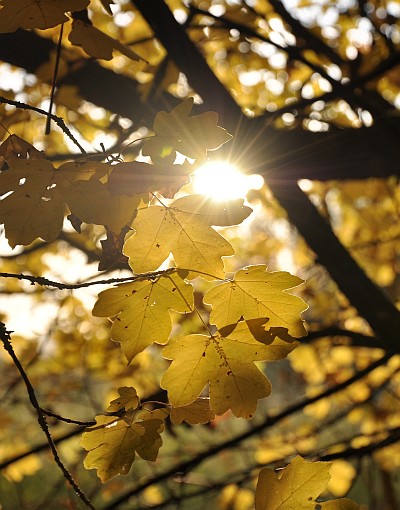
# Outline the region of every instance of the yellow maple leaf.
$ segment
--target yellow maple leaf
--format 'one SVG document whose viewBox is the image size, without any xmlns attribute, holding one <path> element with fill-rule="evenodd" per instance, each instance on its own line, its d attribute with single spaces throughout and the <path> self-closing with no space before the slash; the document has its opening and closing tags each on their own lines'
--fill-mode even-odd
<svg viewBox="0 0 400 510">
<path fill-rule="evenodd" d="M 208 280 L 224 277 L 224 266 L 221 257 L 234 255 L 233 247 L 210 225 L 223 225 L 240 223 L 250 214 L 251 209 L 243 205 L 243 199 L 235 200 L 222 204 L 210 205 L 210 201 L 199 195 L 194 195 L 178 199 L 169 206 L 153 206 L 139 210 L 137 215 L 132 225 L 136 232 L 129 238 L 124 247 L 124 254 L 129 257 L 129 263 L 133 271 L 139 273 L 156 270 L 168 257 L 171 252 L 178 267 L 190 270 L 189 279 L 199 275 Z"/>
<path fill-rule="evenodd" d="M 128 411 L 129 410 L 135 410 L 139 405 L 139 398 L 136 391 L 134 387 L 121 387 L 118 389 L 119 397 L 111 401 L 109 407 L 107 408 L 107 412 L 112 413 L 116 413 L 122 410 Z"/>
<path fill-rule="evenodd" d="M 131 195 L 139 193 L 169 190 L 178 190 L 189 181 L 189 174 L 193 172 L 193 167 L 187 162 L 181 165 L 152 165 L 142 162 L 135 161 L 121 163 L 112 166 L 112 171 L 109 178 L 108 185 L 111 193 Z M 165 193 L 161 193 L 165 196 Z"/>
<path fill-rule="evenodd" d="M 271 469 L 265 468 L 260 471 L 256 490 L 255 505 L 255 510 L 290 510 L 294 509 L 313 510 L 317 507 L 317 503 L 316 498 L 325 490 L 330 479 L 330 473 L 331 463 L 327 462 L 307 462 L 301 457 L 297 455 L 288 466 L 277 474 Z M 318 503 L 318 507 L 322 510 L 357 510 L 360 506 L 348 499 L 340 499 L 333 501 Z"/>
<path fill-rule="evenodd" d="M 20 28 L 25 29 L 45 29 L 53 27 L 68 20 L 68 16 L 64 13 L 83 10 L 88 6 L 90 0 L 2 0 L 0 14 L 0 33 L 8 33 L 13 32 Z"/>
<path fill-rule="evenodd" d="M 208 336 L 197 334 L 170 340 L 169 344 L 163 349 L 163 356 L 173 361 L 161 380 L 161 386 L 168 391 L 169 400 L 173 407 L 181 407 L 194 402 L 201 393 L 206 385 L 210 384 L 210 407 L 218 416 L 230 409 L 236 417 L 250 418 L 256 409 L 258 399 L 266 397 L 270 394 L 271 386 L 267 378 L 255 365 L 254 361 L 273 361 L 284 358 L 297 346 L 297 341 L 290 344 L 279 339 L 267 346 L 259 343 L 254 338 L 245 322 L 240 322 L 229 336 L 223 337 L 219 334 Z"/>
<path fill-rule="evenodd" d="M 129 363 L 138 354 L 154 342 L 162 344 L 167 343 L 171 328 L 171 319 L 169 310 L 174 310 L 183 313 L 192 311 L 193 301 L 193 288 L 175 273 L 160 277 L 154 280 L 126 283 L 101 292 L 92 312 L 94 316 L 103 317 L 111 317 L 117 315 L 111 330 L 111 339 L 120 343 L 126 357 Z"/>
<path fill-rule="evenodd" d="M 267 265 L 255 265 L 241 269 L 235 275 L 232 281 L 222 283 L 211 289 L 204 295 L 204 302 L 211 305 L 213 309 L 210 315 L 210 322 L 220 328 L 235 323 L 242 317 L 246 319 L 256 319 L 262 317 L 268 318 L 265 328 L 286 328 L 290 336 L 299 337 L 306 335 L 306 331 L 300 318 L 300 313 L 308 307 L 301 298 L 289 294 L 285 291 L 301 284 L 303 280 L 286 272 L 267 272 Z"/>
<path fill-rule="evenodd" d="M 191 424 L 204 424 L 209 422 L 215 418 L 215 414 L 210 408 L 209 398 L 199 398 L 192 403 L 188 405 L 180 407 L 173 407 L 170 412 L 170 419 L 173 424 L 180 424 L 184 422 Z"/>
<path fill-rule="evenodd" d="M 0 173 L 0 195 L 8 195 L 0 201 L 0 223 L 4 223 L 5 232 L 10 246 L 14 248 L 17 244 L 27 245 L 39 237 L 47 241 L 52 241 L 56 239 L 62 227 L 64 215 L 64 201 L 57 184 L 59 175 L 50 162 L 44 159 L 21 159 L 11 158 L 9 162 L 9 169 Z"/>
<path fill-rule="evenodd" d="M 123 54 L 134 61 L 143 60 L 138 54 L 122 43 L 101 31 L 92 25 L 81 20 L 75 19 L 72 24 L 72 29 L 68 37 L 69 41 L 73 44 L 81 47 L 90 56 L 98 59 L 111 60 L 113 57 L 113 51 L 116 50 Z"/>
<path fill-rule="evenodd" d="M 175 150 L 193 159 L 203 156 L 210 150 L 214 150 L 231 139 L 232 137 L 226 130 L 217 125 L 218 120 L 218 116 L 216 112 L 206 112 L 199 115 L 190 116 L 193 105 L 193 98 L 189 98 L 169 112 L 161 111 L 156 115 L 153 126 L 155 136 L 149 139 L 144 145 L 142 150 L 143 154 L 151 157 L 154 163 L 161 162 L 166 159 L 172 162 L 175 158 Z"/>
<path fill-rule="evenodd" d="M 163 420 L 169 412 L 163 409 L 151 411 L 143 409 L 126 413 L 123 417 L 107 416 L 101 415 L 96 417 L 96 425 L 86 428 L 81 439 L 81 446 L 88 451 L 84 463 L 85 469 L 96 469 L 99 477 L 103 483 L 119 474 L 124 475 L 128 473 L 137 453 L 141 457 L 146 460 L 155 461 L 162 442 L 160 434 L 164 428 Z"/>
<path fill-rule="evenodd" d="M 67 163 L 59 167 L 60 175 L 62 179 L 64 197 L 72 213 L 85 223 L 103 225 L 113 232 L 119 233 L 124 226 L 131 223 L 135 211 L 141 200 L 141 195 L 131 195 L 133 196 L 111 194 L 108 188 L 108 174 L 111 170 L 111 165 L 97 162 L 90 162 L 86 163 Z"/>
</svg>

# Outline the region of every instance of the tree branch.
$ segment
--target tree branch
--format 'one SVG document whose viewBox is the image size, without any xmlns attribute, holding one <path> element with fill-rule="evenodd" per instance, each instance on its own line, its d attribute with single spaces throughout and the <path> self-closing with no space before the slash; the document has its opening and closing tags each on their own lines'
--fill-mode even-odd
<svg viewBox="0 0 400 510">
<path fill-rule="evenodd" d="M 149 280 L 170 274 L 176 271 L 176 268 L 170 268 L 165 270 L 157 271 L 149 273 L 137 274 L 128 277 L 120 278 L 113 278 L 73 284 L 69 284 L 53 281 L 43 277 L 21 274 L 2 272 L 0 272 L 0 277 L 9 278 L 28 281 L 32 284 L 37 284 L 43 286 L 53 287 L 62 290 L 71 290 L 99 285 L 107 285 L 115 283 L 119 283 Z"/>
<path fill-rule="evenodd" d="M 86 154 L 86 151 L 84 149 L 72 134 L 68 127 L 65 124 L 64 120 L 60 117 L 50 112 L 47 112 L 37 107 L 20 102 L 16 101 L 0 96 L 0 104 L 8 104 L 17 108 L 24 110 L 30 110 L 45 116 L 50 119 L 52 119 L 71 140 L 78 147 L 82 154 Z"/>
<path fill-rule="evenodd" d="M 251 130 L 244 116 L 239 116 L 239 121 L 231 121 L 228 127 L 235 135 L 235 147 L 223 149 L 228 151 L 234 149 L 236 159 L 242 162 L 243 169 L 261 173 L 268 178 L 274 173 L 284 180 L 295 181 L 302 179 L 328 180 L 333 179 L 361 179 L 369 177 L 384 177 L 399 173 L 400 148 L 396 133 L 400 133 L 400 118 L 396 117 L 380 121 L 370 128 L 342 130 L 337 133 L 313 133 L 300 130 L 277 130 L 269 127 L 267 132 L 265 126 L 270 120 L 270 113 L 264 118 L 252 119 Z M 113 112 L 145 125 L 151 125 L 155 115 L 160 109 L 170 109 L 178 104 L 178 100 L 165 93 L 156 94 L 149 103 L 141 100 L 137 81 L 104 68 L 95 62 L 87 60 L 78 69 L 72 70 L 60 83 L 76 85 L 84 99 Z M 20 30 L 11 34 L 0 34 L 0 59 L 34 74 L 38 67 L 49 60 L 51 52 L 56 51 L 56 44 L 31 32 Z M 342 85 L 354 89 L 382 75 L 400 62 L 400 54 L 395 54 L 379 64 L 370 72 L 356 80 Z M 207 79 L 203 79 L 206 103 L 196 109 L 199 113 L 210 107 L 221 114 L 229 109 L 229 105 L 221 104 Z M 275 113 L 279 114 L 296 109 L 301 109 L 318 100 L 328 101 L 337 99 L 337 93 L 330 92 L 319 97 L 290 104 Z"/>
<path fill-rule="evenodd" d="M 400 349 L 397 339 L 400 335 L 400 314 L 396 308 L 366 275 L 335 236 L 330 226 L 321 216 L 315 207 L 294 181 L 285 182 L 277 172 L 266 180 L 273 194 L 286 211 L 290 220 L 296 227 L 310 247 L 318 255 L 318 262 L 325 266 L 332 277 L 351 303 L 368 322 L 386 349 L 396 351 Z M 189 82 L 201 96 L 207 107 L 212 106 L 225 120 L 227 127 L 234 133 L 240 125 L 239 141 L 236 145 L 243 156 L 243 162 L 256 147 L 266 156 L 259 160 L 262 165 L 268 157 L 265 141 L 261 139 L 261 134 L 265 136 L 257 119 L 252 120 L 244 117 L 239 108 L 224 87 L 217 79 L 197 49 L 192 43 L 163 0 L 154 0 L 150 3 L 145 0 L 132 0 L 175 62 L 186 75 Z M 314 151 L 314 157 L 319 158 L 319 153 Z M 230 108 L 229 114 L 224 108 Z"/>
<path fill-rule="evenodd" d="M 147 488 L 170 478 L 174 476 L 178 473 L 185 473 L 203 463 L 204 461 L 225 450 L 233 448 L 245 440 L 265 430 L 270 428 L 289 416 L 301 410 L 305 407 L 345 389 L 352 384 L 358 381 L 380 366 L 386 363 L 392 356 L 392 354 L 387 354 L 374 362 L 345 381 L 313 397 L 305 399 L 274 416 L 267 417 L 262 423 L 228 440 L 206 450 L 200 453 L 196 456 L 173 467 L 139 484 L 134 488 L 122 494 L 105 506 L 102 510 L 110 510 L 115 509 L 130 498 L 140 493 Z"/>
<path fill-rule="evenodd" d="M 46 436 L 48 444 L 53 454 L 54 460 L 62 472 L 65 478 L 73 488 L 75 492 L 88 508 L 92 510 L 96 510 L 75 481 L 63 463 L 60 458 L 55 444 L 52 438 L 46 421 L 36 397 L 33 387 L 27 375 L 13 349 L 11 342 L 10 332 L 7 331 L 4 323 L 0 322 L 0 340 L 2 341 L 4 348 L 10 356 L 19 372 L 25 384 L 32 407 L 35 409 L 38 419 L 38 423 Z"/>
</svg>

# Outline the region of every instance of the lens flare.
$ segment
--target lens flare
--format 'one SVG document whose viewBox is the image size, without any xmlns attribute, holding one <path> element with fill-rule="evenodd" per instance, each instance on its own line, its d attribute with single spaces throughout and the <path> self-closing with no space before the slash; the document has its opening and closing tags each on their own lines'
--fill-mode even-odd
<svg viewBox="0 0 400 510">
<path fill-rule="evenodd" d="M 260 189 L 264 182 L 262 177 L 258 175 L 246 175 L 240 172 L 238 168 L 231 164 L 223 161 L 213 161 L 203 165 L 195 172 L 193 182 L 194 192 L 205 195 L 217 201 L 223 201 L 238 198 L 245 198 L 250 189 Z"/>
</svg>

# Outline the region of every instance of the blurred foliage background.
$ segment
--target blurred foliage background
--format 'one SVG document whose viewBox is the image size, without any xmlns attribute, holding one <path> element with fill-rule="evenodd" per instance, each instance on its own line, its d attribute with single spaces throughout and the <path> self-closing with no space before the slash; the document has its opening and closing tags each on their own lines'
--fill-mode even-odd
<svg viewBox="0 0 400 510">
<path fill-rule="evenodd" d="M 221 124 L 235 136 L 233 142 L 209 155 L 211 159 L 228 159 L 244 172 L 263 175 L 264 185 L 246 196 L 255 213 L 242 225 L 223 231 L 236 250 L 236 258 L 226 261 L 231 272 L 247 264 L 267 263 L 271 270 L 288 270 L 307 281 L 298 292 L 310 306 L 304 316 L 309 334 L 287 360 L 272 366 L 272 396 L 261 403 L 251 423 L 225 415 L 204 426 L 170 426 L 164 434 L 164 444 L 155 465 L 138 460 L 128 476 L 115 478 L 102 487 L 94 472 L 84 470 L 79 439 L 81 428 L 49 418 L 50 429 L 66 464 L 98 508 L 160 508 L 242 510 L 253 507 L 256 474 L 261 466 L 283 467 L 296 452 L 310 459 L 334 460 L 330 492 L 334 497 L 348 494 L 365 509 L 396 510 L 400 503 L 400 397 L 399 316 L 400 190 L 398 184 L 400 153 L 400 1 L 310 0 L 176 0 L 164 1 L 92 0 L 85 14 L 94 26 L 146 60 L 133 61 L 119 45 L 108 60 L 93 50 L 87 52 L 70 42 L 71 20 L 64 24 L 53 112 L 60 116 L 90 154 L 119 153 L 123 143 L 125 161 L 135 160 L 159 110 L 169 110 L 189 95 L 195 97 L 196 111 L 217 110 Z M 90 315 L 99 287 L 69 291 L 31 285 L 27 282 L 2 277 L 0 291 L 0 317 L 13 332 L 13 345 L 31 380 L 43 407 L 63 416 L 85 421 L 102 411 L 120 386 L 134 386 L 143 399 L 160 400 L 159 379 L 167 364 L 156 345 L 141 353 L 128 368 L 118 345 L 109 340 L 110 323 Z M 0 352 L 1 379 L 0 388 L 0 501 L 2 509 L 77 509 L 83 507 L 54 465 L 19 376 L 5 352 Z M 0 141 L 13 133 L 32 143 L 57 164 L 81 154 L 55 123 L 45 137 L 45 116 L 6 103 L 14 100 L 48 111 L 60 32 L 59 27 L 0 33 L 1 88 Z M 0 272 L 39 275 L 68 284 L 128 274 L 123 262 L 98 273 L 104 228 L 85 224 L 80 235 L 67 224 L 57 241 L 10 249 L 2 236 Z M 176 316 L 176 332 L 186 332 L 191 318 Z M 351 257 L 368 277 L 360 279 L 349 261 Z"/>
</svg>

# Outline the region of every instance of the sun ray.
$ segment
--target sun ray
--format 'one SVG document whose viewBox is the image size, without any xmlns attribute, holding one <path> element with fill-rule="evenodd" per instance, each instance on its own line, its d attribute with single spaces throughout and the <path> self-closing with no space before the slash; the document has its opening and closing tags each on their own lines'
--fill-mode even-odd
<svg viewBox="0 0 400 510">
<path fill-rule="evenodd" d="M 258 175 L 247 175 L 243 173 L 236 167 L 232 164 L 225 161 L 212 161 L 204 164 L 195 172 L 193 182 L 194 192 L 206 195 L 217 201 L 221 201 L 239 198 L 245 198 L 250 189 L 260 189 L 264 182 L 262 177 Z"/>
</svg>

